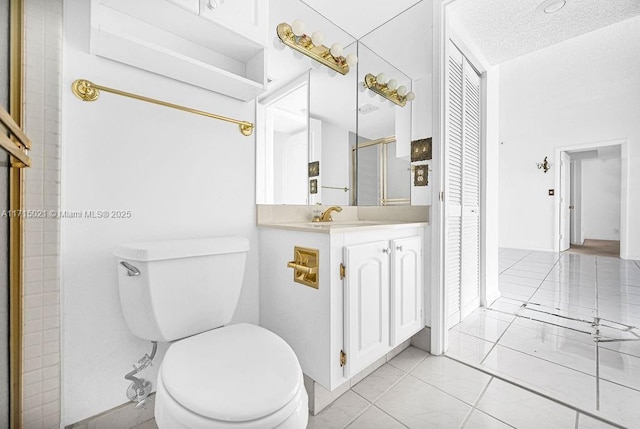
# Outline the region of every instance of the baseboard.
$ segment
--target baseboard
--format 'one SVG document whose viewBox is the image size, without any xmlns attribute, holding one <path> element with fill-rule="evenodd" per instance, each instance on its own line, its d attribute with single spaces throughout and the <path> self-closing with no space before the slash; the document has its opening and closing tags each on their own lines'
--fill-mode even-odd
<svg viewBox="0 0 640 429">
<path fill-rule="evenodd" d="M 113 428 L 123 427 L 135 429 L 139 425 L 143 424 L 154 418 L 155 396 L 153 392 L 146 400 L 144 405 L 137 409 L 132 401 L 109 410 L 76 423 L 66 426 L 65 429 Z"/>
</svg>

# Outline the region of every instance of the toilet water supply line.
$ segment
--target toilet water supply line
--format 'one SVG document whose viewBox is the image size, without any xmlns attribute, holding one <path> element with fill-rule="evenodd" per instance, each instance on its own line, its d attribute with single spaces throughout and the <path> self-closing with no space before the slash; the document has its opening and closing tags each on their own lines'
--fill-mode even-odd
<svg viewBox="0 0 640 429">
<path fill-rule="evenodd" d="M 124 378 L 132 382 L 132 383 L 127 390 L 127 397 L 132 401 L 137 403 L 136 408 L 144 405 L 146 398 L 151 392 L 152 384 L 146 379 L 134 377 L 138 373 L 149 366 L 151 366 L 157 350 L 157 341 L 152 341 L 153 348 L 152 349 L 151 355 L 147 354 L 137 361 L 137 365 L 133 365 L 133 370 L 125 375 Z"/>
</svg>

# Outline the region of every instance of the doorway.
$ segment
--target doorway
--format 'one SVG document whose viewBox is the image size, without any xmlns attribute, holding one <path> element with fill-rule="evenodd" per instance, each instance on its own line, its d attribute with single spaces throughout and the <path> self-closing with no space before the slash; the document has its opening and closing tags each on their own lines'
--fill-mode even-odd
<svg viewBox="0 0 640 429">
<path fill-rule="evenodd" d="M 617 141 L 561 148 L 556 159 L 560 159 L 560 165 L 557 170 L 556 185 L 560 192 L 560 197 L 556 200 L 558 224 L 555 241 L 559 251 L 571 253 L 626 258 L 627 228 L 627 219 L 626 215 L 627 195 L 626 142 Z"/>
</svg>

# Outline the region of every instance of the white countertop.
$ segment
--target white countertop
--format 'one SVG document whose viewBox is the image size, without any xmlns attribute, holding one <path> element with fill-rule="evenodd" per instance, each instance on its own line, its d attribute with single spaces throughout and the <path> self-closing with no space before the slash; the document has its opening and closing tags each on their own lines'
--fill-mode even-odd
<svg viewBox="0 0 640 429">
<path fill-rule="evenodd" d="M 260 223 L 256 226 L 263 228 L 268 228 L 292 230 L 299 231 L 321 233 L 339 233 L 363 231 L 369 230 L 392 229 L 415 227 L 424 227 L 430 224 L 426 222 L 380 221 L 372 220 L 347 220 L 343 221 L 321 222 L 314 222 L 308 221 L 304 222 Z"/>
</svg>

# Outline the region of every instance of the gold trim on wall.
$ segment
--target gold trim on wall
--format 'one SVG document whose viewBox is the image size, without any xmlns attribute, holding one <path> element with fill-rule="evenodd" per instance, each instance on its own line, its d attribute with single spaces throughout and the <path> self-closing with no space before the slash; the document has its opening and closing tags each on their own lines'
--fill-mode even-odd
<svg viewBox="0 0 640 429">
<path fill-rule="evenodd" d="M 9 226 L 9 332 L 10 418 L 11 427 L 17 429 L 22 428 L 22 281 L 22 252 L 23 244 L 22 240 L 23 222 L 20 216 L 10 217 Z M 9 112 L 16 125 L 21 128 L 23 124 L 23 71 L 24 7 L 23 0 L 10 0 L 10 93 Z M 23 206 L 23 198 L 24 162 L 12 158 L 9 176 L 9 210 L 21 210 Z"/>
</svg>

